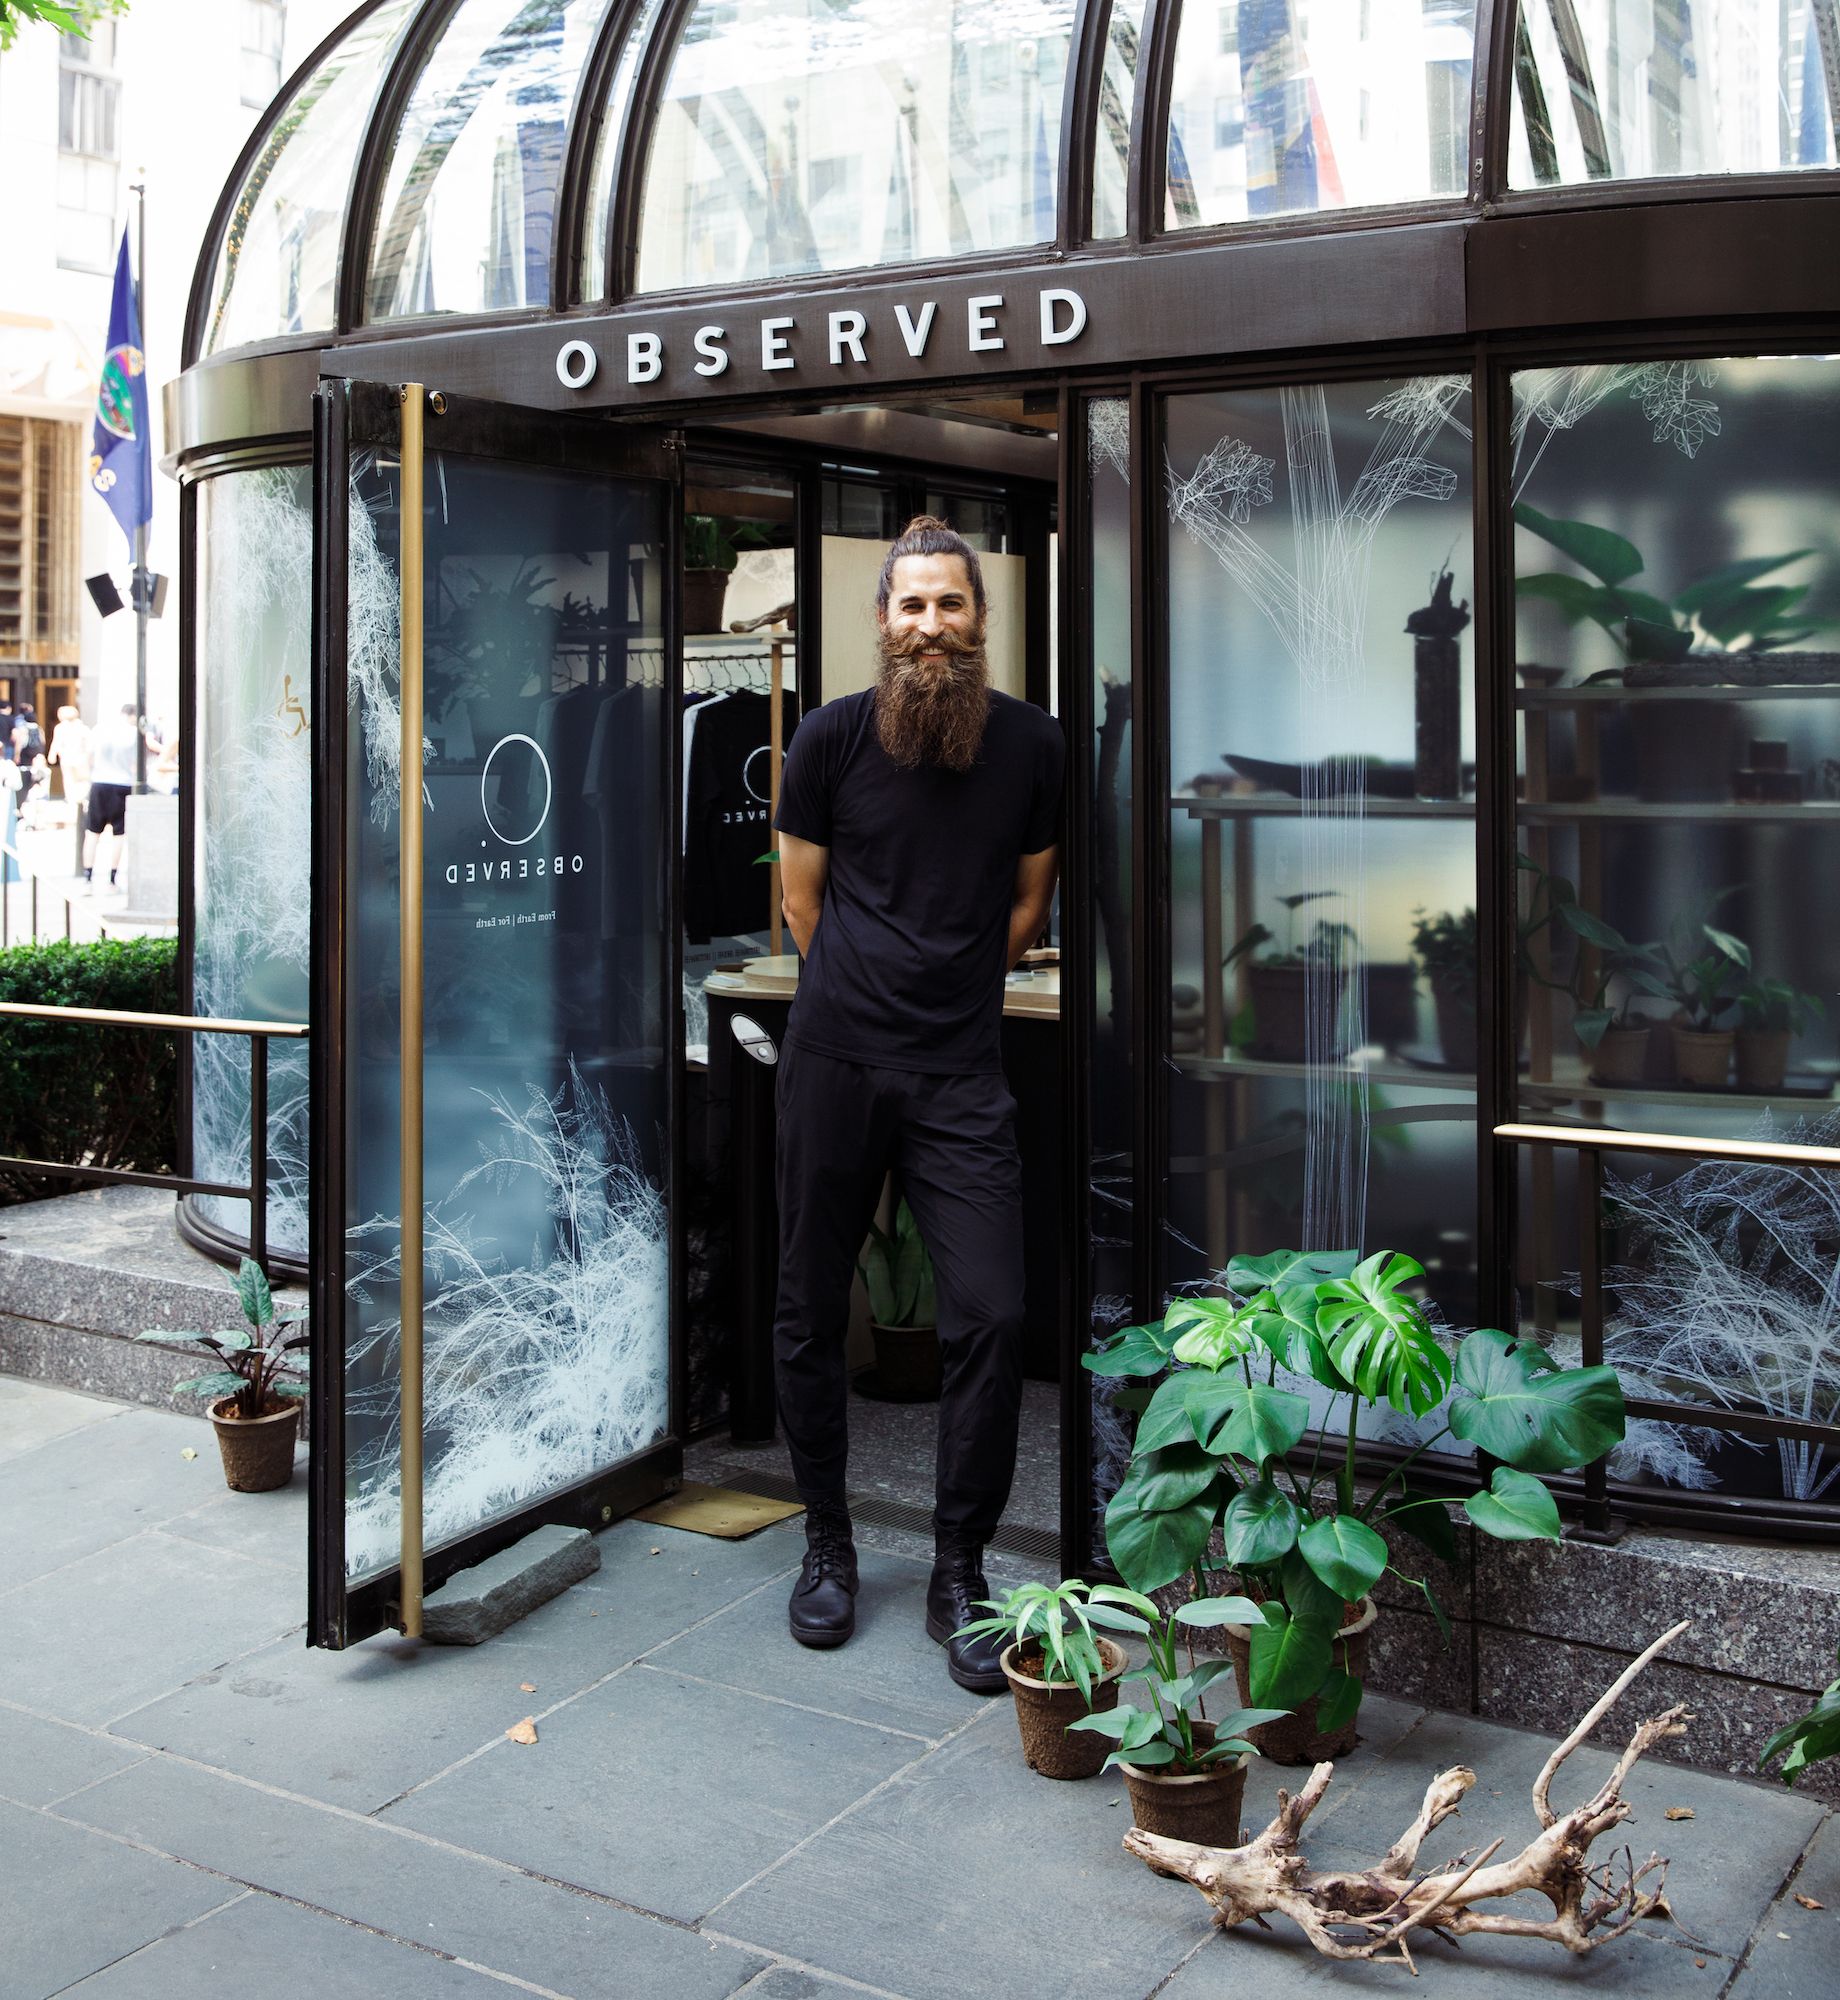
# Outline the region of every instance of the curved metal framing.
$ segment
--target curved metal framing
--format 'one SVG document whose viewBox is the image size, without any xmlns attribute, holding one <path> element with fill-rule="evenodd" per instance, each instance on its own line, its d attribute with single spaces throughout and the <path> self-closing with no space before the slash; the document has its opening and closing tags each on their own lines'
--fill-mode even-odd
<svg viewBox="0 0 1840 2000">
<path fill-rule="evenodd" d="M 1055 248 L 1065 253 L 1089 238 L 1097 93 L 1103 66 L 1112 0 L 1077 0 L 1063 92 L 1057 168 Z"/>
<path fill-rule="evenodd" d="M 425 0 L 420 12 L 410 21 L 379 83 L 354 164 L 348 195 L 336 282 L 336 327 L 345 334 L 365 322 L 364 302 L 377 215 L 392 150 L 414 85 L 440 36 L 465 0 Z"/>
<path fill-rule="evenodd" d="M 1126 243 L 1139 246 L 1156 233 L 1146 222 L 1159 212 L 1165 171 L 1158 149 L 1147 137 L 1158 94 L 1153 81 L 1162 66 L 1165 43 L 1173 48 L 1182 0 L 1147 0 L 1139 41 L 1137 65 L 1134 74 L 1129 149 L 1126 165 Z"/>
<path fill-rule="evenodd" d="M 561 179 L 558 186 L 550 264 L 550 308 L 563 311 L 580 302 L 585 220 L 590 206 L 591 183 L 606 106 L 621 58 L 646 0 L 611 0 L 582 74 L 565 133 Z"/>
<path fill-rule="evenodd" d="M 355 32 L 362 20 L 386 4 L 386 0 L 365 0 L 313 49 L 287 80 L 241 150 L 219 196 L 203 238 L 188 301 L 182 337 L 182 366 L 189 369 L 201 359 L 204 323 L 218 257 L 235 201 L 275 124 L 313 73 Z"/>
<path fill-rule="evenodd" d="M 632 296 L 635 287 L 640 214 L 646 169 L 664 87 L 682 35 L 699 0 L 665 0 L 648 45 L 641 56 L 624 110 L 615 168 L 615 185 L 608 216 L 608 235 L 604 260 L 608 303 L 618 303 Z"/>
</svg>

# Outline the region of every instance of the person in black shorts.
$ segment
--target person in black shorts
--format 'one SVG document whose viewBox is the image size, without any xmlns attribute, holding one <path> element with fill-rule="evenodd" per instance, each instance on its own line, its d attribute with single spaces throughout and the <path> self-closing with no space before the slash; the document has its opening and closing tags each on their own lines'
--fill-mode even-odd
<svg viewBox="0 0 1840 2000">
<path fill-rule="evenodd" d="M 108 881 L 114 885 L 125 856 L 126 803 L 134 787 L 138 746 L 138 718 L 134 704 L 122 704 L 117 715 L 100 727 L 93 740 L 90 790 L 85 823 L 84 880 L 91 881 L 103 858 L 99 839 L 105 830 L 114 837 L 108 856 Z"/>
<path fill-rule="evenodd" d="M 953 1638 L 987 1594 L 981 1556 L 1006 1504 L 1014 1472 L 1021 1393 L 1022 1221 L 1014 1104 L 1002 1071 L 999 1036 L 1005 976 L 1041 932 L 1055 888 L 1064 745 L 1059 725 L 1042 710 L 990 689 L 985 654 L 986 592 L 976 551 L 942 521 L 918 517 L 889 548 L 877 594 L 881 668 L 874 688 L 826 703 L 801 721 L 786 763 L 777 820 L 785 915 L 804 961 L 778 1070 L 780 1269 L 774 1333 L 779 1409 L 806 1515 L 807 1553 L 788 1608 L 792 1635 L 807 1646 L 837 1646 L 852 1636 L 858 1572 L 845 1493 L 847 1396 L 844 1354 L 853 1268 L 889 1169 L 896 1173 L 935 1265 L 942 1368 L 928 1634 L 945 1645 L 951 1679 L 980 1693 L 1004 1687 L 995 1642 Z"/>
<path fill-rule="evenodd" d="M 85 825 L 87 833 L 98 835 L 106 829 L 114 834 L 118 840 L 125 840 L 125 824 L 126 802 L 131 792 L 131 785 L 93 782 L 91 788 Z"/>
</svg>

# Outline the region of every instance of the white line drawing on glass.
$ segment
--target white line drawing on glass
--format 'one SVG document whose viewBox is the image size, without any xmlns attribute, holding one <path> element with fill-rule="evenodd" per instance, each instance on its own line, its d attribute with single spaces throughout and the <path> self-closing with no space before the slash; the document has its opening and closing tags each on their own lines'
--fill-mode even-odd
<svg viewBox="0 0 1840 2000">
<path fill-rule="evenodd" d="M 566 1080 L 550 1095 L 533 1085 L 523 1108 L 481 1091 L 494 1125 L 480 1143 L 480 1160 L 426 1216 L 427 1298 L 424 1310 L 424 1536 L 430 1548 L 634 1454 L 662 1436 L 668 1417 L 668 1232 L 663 1192 L 645 1170 L 632 1129 L 571 1060 Z M 400 1529 L 399 1320 L 390 1318 L 352 1340 L 348 1355 L 348 1400 L 348 1415 L 373 1420 L 347 1463 L 346 1574 L 361 1576 L 395 1563 Z M 531 1175 L 541 1188 L 551 1227 L 519 1264 L 492 1237 L 474 1206 L 479 1195 L 513 1188 Z M 347 1289 L 359 1304 L 398 1287 L 401 1219 L 377 1217 L 348 1231 L 353 1266 Z"/>
</svg>

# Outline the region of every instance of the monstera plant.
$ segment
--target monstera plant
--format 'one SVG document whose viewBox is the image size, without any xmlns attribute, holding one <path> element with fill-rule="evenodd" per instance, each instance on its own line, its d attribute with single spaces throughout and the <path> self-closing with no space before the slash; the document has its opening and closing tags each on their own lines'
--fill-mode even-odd
<svg viewBox="0 0 1840 2000">
<path fill-rule="evenodd" d="M 1122 1329 L 1084 1362 L 1097 1375 L 1143 1378 L 1144 1402 L 1128 1474 L 1106 1511 L 1107 1549 L 1125 1583 L 1144 1593 L 1190 1578 L 1197 1597 L 1211 1595 L 1211 1578 L 1230 1571 L 1263 1612 L 1248 1636 L 1247 1701 L 1256 1707 L 1295 1710 L 1314 1703 L 1314 1725 L 1326 1731 L 1351 1723 L 1361 1698 L 1360 1668 L 1343 1636 L 1351 1612 L 1390 1568 L 1420 1592 L 1447 1638 L 1450 1626 L 1429 1581 L 1395 1565 L 1394 1545 L 1405 1534 L 1446 1560 L 1456 1552 L 1450 1501 L 1413 1486 L 1414 1464 L 1448 1438 L 1476 1448 L 1494 1466 L 1459 1503 L 1474 1528 L 1503 1540 L 1559 1539 L 1561 1524 L 1553 1498 L 1536 1475 L 1575 1469 L 1607 1452 L 1624 1434 L 1623 1394 L 1610 1367 L 1563 1368 L 1536 1341 L 1484 1328 L 1451 1343 L 1413 1294 L 1424 1268 L 1405 1254 L 1385 1251 L 1236 1256 L 1225 1271 L 1226 1296 L 1172 1298 L 1161 1321 Z M 1382 1405 L 1418 1421 L 1422 1442 L 1365 1489 L 1356 1472 L 1360 1413 Z M 1328 1413 L 1312 1435 L 1310 1400 L 1281 1378 L 1306 1377 L 1331 1393 Z"/>
</svg>

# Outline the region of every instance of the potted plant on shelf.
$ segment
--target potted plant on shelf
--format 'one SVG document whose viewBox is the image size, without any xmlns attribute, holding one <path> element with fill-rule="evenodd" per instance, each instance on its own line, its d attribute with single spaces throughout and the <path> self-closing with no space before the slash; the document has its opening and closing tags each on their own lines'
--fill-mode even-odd
<svg viewBox="0 0 1840 2000">
<path fill-rule="evenodd" d="M 935 1283 L 932 1263 L 906 1199 L 900 1199 L 891 1233 L 873 1223 L 858 1268 L 868 1293 L 875 1358 L 874 1392 L 882 1401 L 936 1401 L 941 1391 L 941 1359 L 936 1327 Z"/>
<path fill-rule="evenodd" d="M 769 545 L 771 537 L 752 524 L 704 514 L 687 514 L 684 518 L 683 551 L 683 624 L 686 634 L 720 634 L 724 629 L 723 612 L 728 579 L 737 566 L 739 551 L 744 547 Z"/>
<path fill-rule="evenodd" d="M 1781 1090 L 1786 1076 L 1789 1049 L 1793 1039 L 1806 1032 L 1813 1019 L 1824 1018 L 1824 1007 L 1817 996 L 1799 991 L 1780 979 L 1763 979 L 1746 984 L 1738 993 L 1739 1020 L 1735 1045 L 1737 1081 L 1741 1089 L 1761 1094 Z"/>
<path fill-rule="evenodd" d="M 1448 1435 L 1501 1462 L 1460 1504 L 1473 1526 L 1504 1540 L 1560 1538 L 1558 1509 L 1536 1475 L 1574 1469 L 1615 1447 L 1624 1434 L 1623 1392 L 1612 1368 L 1562 1369 L 1537 1342 L 1488 1328 L 1469 1333 L 1451 1352 L 1409 1290 L 1424 1272 L 1399 1252 L 1279 1253 L 1235 1257 L 1226 1269 L 1226 1296 L 1172 1298 L 1161 1321 L 1122 1329 L 1083 1363 L 1096 1374 L 1162 1378 L 1140 1416 L 1129 1470 L 1104 1517 L 1108 1551 L 1125 1584 L 1144 1594 L 1189 1578 L 1197 1605 L 1210 1597 L 1209 1574 L 1231 1570 L 1261 1616 L 1226 1623 L 1242 1702 L 1293 1711 L 1249 1730 L 1258 1749 L 1278 1762 L 1311 1762 L 1352 1749 L 1373 1609 L 1369 1592 L 1389 1569 L 1422 1594 L 1443 1631 L 1449 1626 L 1429 1582 L 1396 1567 L 1389 1539 L 1404 1531 L 1444 1557 L 1455 1553 L 1447 1502 L 1411 1486 L 1410 1468 Z M 1382 1404 L 1417 1423 L 1422 1442 L 1359 1494 L 1359 1414 Z M 1310 1399 L 1279 1383 L 1281 1370 L 1329 1390 L 1329 1402 L 1312 1444 Z"/>
<path fill-rule="evenodd" d="M 1479 947 L 1477 914 L 1471 907 L 1458 914 L 1443 912 L 1427 917 L 1421 909 L 1414 914 L 1413 951 L 1424 967 L 1433 997 L 1440 1052 L 1446 1067 L 1473 1075 L 1479 1063 L 1477 1034 Z"/>
<path fill-rule="evenodd" d="M 1520 926 L 1521 964 L 1532 979 L 1572 1000 L 1572 1031 L 1590 1062 L 1591 1081 L 1624 1086 L 1639 1084 L 1645 1076 L 1651 1023 L 1632 1010 L 1637 994 L 1671 998 L 1655 945 L 1630 943 L 1617 929 L 1581 904 L 1570 880 L 1547 871 L 1525 854 L 1517 857 L 1518 867 L 1535 878 L 1529 910 Z M 1565 979 L 1556 979 L 1536 968 L 1529 947 L 1535 934 L 1550 925 L 1562 928 L 1573 940 L 1572 962 Z M 1611 1004 L 1620 983 L 1620 999 Z"/>
<path fill-rule="evenodd" d="M 307 1393 L 306 1383 L 279 1379 L 279 1370 L 294 1356 L 293 1367 L 306 1368 L 304 1314 L 278 1314 L 266 1276 L 254 1259 L 242 1258 L 233 1286 L 247 1324 L 219 1331 L 195 1333 L 156 1329 L 139 1334 L 138 1340 L 166 1344 L 189 1342 L 203 1346 L 223 1361 L 222 1368 L 175 1385 L 175 1392 L 211 1397 L 209 1410 L 229 1488 L 245 1492 L 267 1491 L 287 1485 L 291 1479 L 301 1400 Z"/>
<path fill-rule="evenodd" d="M 1245 1733 L 1281 1720 L 1284 1710 L 1241 1708 L 1210 1721 L 1202 1707 L 1207 1690 L 1235 1669 L 1230 1658 L 1194 1659 L 1193 1634 L 1259 1615 L 1257 1606 L 1239 1597 L 1202 1597 L 1166 1613 L 1146 1597 L 1126 1592 L 1122 1599 L 1138 1613 L 1135 1625 L 1149 1652 L 1148 1663 L 1123 1677 L 1147 1687 L 1149 1707 L 1117 1705 L 1071 1723 L 1068 1733 L 1109 1740 L 1114 1746 L 1101 1768 L 1119 1767 L 1124 1775 L 1136 1825 L 1148 1832 L 1207 1845 L 1238 1846 L 1246 1769 L 1255 1747 Z M 1192 1645 L 1186 1673 L 1177 1654 L 1178 1638 L 1186 1636 Z"/>
<path fill-rule="evenodd" d="M 1735 1028 L 1718 1024 L 1737 996 L 1731 989 L 1738 974 L 1751 970 L 1751 950 L 1742 940 L 1706 921 L 1703 915 L 1687 914 L 1674 923 L 1660 955 L 1667 991 L 1680 1009 L 1671 1025 L 1675 1072 L 1678 1081 L 1691 1087 L 1716 1089 L 1725 1086 L 1732 1058 Z"/>
<path fill-rule="evenodd" d="M 1034 1581 L 1011 1589 L 1000 1598 L 980 1601 L 992 1616 L 972 1622 L 958 1635 L 1011 1635 L 1000 1661 L 1013 1695 L 1025 1761 L 1042 1776 L 1071 1780 L 1096 1776 L 1105 1761 L 1103 1744 L 1094 1738 L 1067 1733 L 1080 1718 L 1117 1707 L 1119 1682 L 1128 1663 L 1123 1647 L 1104 1631 L 1143 1631 L 1146 1600 L 1129 1591 L 1069 1578 L 1055 1587 Z"/>
<path fill-rule="evenodd" d="M 1338 1060 L 1348 1051 L 1343 1003 L 1347 982 L 1346 960 L 1357 939 L 1352 926 L 1318 919 L 1309 937 L 1300 944 L 1297 938 L 1298 911 L 1306 904 L 1340 893 L 1321 889 L 1278 898 L 1288 915 L 1284 951 L 1259 958 L 1259 948 L 1275 941 L 1271 931 L 1256 922 L 1236 942 L 1223 962 L 1223 974 L 1243 957 L 1247 963 L 1252 1018 L 1251 1053 L 1272 1060 L 1294 1062 Z M 1329 1048 L 1310 1047 L 1311 991 L 1316 995 L 1318 1017 L 1327 1024 Z"/>
</svg>

